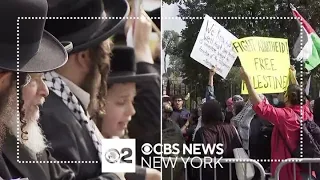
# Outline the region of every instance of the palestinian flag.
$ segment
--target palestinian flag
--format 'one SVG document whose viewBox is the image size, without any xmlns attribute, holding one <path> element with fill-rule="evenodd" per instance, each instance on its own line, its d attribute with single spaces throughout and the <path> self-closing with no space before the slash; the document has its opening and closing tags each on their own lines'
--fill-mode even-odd
<svg viewBox="0 0 320 180">
<path fill-rule="evenodd" d="M 302 25 L 302 38 L 300 34 L 299 37 L 294 46 L 293 53 L 294 57 L 299 61 L 303 61 L 307 70 L 310 71 L 315 68 L 320 64 L 320 39 L 316 33 L 306 20 L 304 19 L 292 4 L 290 4 L 292 11 L 293 14 L 297 19 L 299 25 Z"/>
</svg>

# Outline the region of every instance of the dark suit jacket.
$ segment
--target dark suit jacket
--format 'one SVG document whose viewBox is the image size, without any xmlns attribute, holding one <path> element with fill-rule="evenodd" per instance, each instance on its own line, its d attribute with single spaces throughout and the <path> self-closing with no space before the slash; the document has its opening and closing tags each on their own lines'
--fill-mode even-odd
<svg viewBox="0 0 320 180">
<path fill-rule="evenodd" d="M 161 121 L 161 109 L 160 105 L 161 99 L 161 85 L 159 72 L 156 66 L 157 65 L 141 62 L 137 64 L 137 74 L 153 73 L 157 73 L 159 75 L 154 77 L 154 78 L 147 82 L 140 82 L 136 84 L 137 90 L 137 94 L 135 98 L 135 102 L 134 106 L 136 110 L 136 114 L 132 118 L 128 126 L 129 134 L 130 137 L 146 141 L 147 142 L 153 142 L 160 143 Z"/>
<path fill-rule="evenodd" d="M 29 178 L 29 180 L 74 180 L 74 173 L 67 168 L 62 168 L 60 164 L 56 163 L 47 163 L 47 161 L 57 161 L 50 155 L 49 151 L 43 152 L 39 158 L 35 159 L 31 156 L 27 149 L 23 145 L 19 144 L 19 161 L 45 161 L 45 163 L 19 163 L 17 160 L 17 141 L 16 137 L 12 135 L 8 135 L 3 145 L 2 149 L 2 153 L 0 157 L 0 175 L 4 180 L 8 180 L 16 178 Z"/>
<path fill-rule="evenodd" d="M 146 82 L 140 82 L 136 84 L 137 90 L 137 95 L 134 100 L 135 102 L 134 106 L 136 110 L 136 114 L 132 118 L 128 126 L 129 136 L 136 139 L 136 163 L 141 165 L 141 158 L 142 156 L 148 159 L 148 156 L 144 156 L 141 152 L 141 146 L 145 143 L 155 144 L 161 142 L 161 104 L 161 85 L 159 67 L 155 64 L 151 64 L 143 62 L 139 62 L 137 65 L 137 74 L 151 73 L 155 73 L 159 74 L 150 81 Z M 150 156 L 158 156 L 152 153 Z"/>
<path fill-rule="evenodd" d="M 110 180 L 119 179 L 116 175 L 112 174 L 101 174 L 101 166 L 99 159 L 97 150 L 96 150 L 91 137 L 89 133 L 84 124 L 80 124 L 74 115 L 58 96 L 54 92 L 50 91 L 50 95 L 46 99 L 44 106 L 41 110 L 42 114 L 40 122 L 45 135 L 47 139 L 51 144 L 52 148 L 50 151 L 55 159 L 62 161 L 81 161 L 76 163 L 70 163 L 66 164 L 72 169 L 76 176 L 76 180 L 86 180 L 90 179 L 95 180 Z M 86 163 L 82 161 L 99 161 L 99 163 Z"/>
</svg>

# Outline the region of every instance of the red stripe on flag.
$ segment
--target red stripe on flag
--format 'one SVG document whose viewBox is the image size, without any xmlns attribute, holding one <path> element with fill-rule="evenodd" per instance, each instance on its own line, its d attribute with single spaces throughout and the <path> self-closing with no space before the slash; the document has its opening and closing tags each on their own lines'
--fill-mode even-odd
<svg viewBox="0 0 320 180">
<path fill-rule="evenodd" d="M 297 10 L 292 10 L 294 16 L 299 19 L 300 18 L 301 23 L 302 21 L 302 26 L 304 27 L 308 34 L 314 33 L 315 32 L 314 30 L 310 25 L 300 14 Z"/>
</svg>

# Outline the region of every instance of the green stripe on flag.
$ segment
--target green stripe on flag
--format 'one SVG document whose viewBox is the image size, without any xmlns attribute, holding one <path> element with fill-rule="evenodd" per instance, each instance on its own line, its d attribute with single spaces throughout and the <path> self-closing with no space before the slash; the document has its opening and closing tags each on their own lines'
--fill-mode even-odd
<svg viewBox="0 0 320 180">
<path fill-rule="evenodd" d="M 312 46 L 312 53 L 310 57 L 305 61 L 305 68 L 309 71 L 310 71 L 315 68 L 320 64 L 320 38 L 316 35 L 318 34 L 313 33 L 311 34 Z"/>
</svg>

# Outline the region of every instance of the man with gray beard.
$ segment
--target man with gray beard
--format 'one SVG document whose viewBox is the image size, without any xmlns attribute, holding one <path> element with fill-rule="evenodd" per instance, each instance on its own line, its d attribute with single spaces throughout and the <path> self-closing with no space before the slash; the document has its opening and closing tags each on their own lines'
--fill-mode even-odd
<svg viewBox="0 0 320 180">
<path fill-rule="evenodd" d="M 48 164 L 47 161 L 55 161 L 46 149 L 47 147 L 45 138 L 42 133 L 41 129 L 38 125 L 39 115 L 39 108 L 43 103 L 45 98 L 48 94 L 48 90 L 42 80 L 42 73 L 35 73 L 25 74 L 20 72 L 20 77 L 19 81 L 24 84 L 19 88 L 21 91 L 19 99 L 23 99 L 20 102 L 19 121 L 17 120 L 18 116 L 16 111 L 18 107 L 17 102 L 16 74 L 12 72 L 0 70 L 0 81 L 4 82 L 0 89 L 5 92 L 1 95 L 6 98 L 1 101 L 1 112 L 0 116 L 1 120 L 1 145 L 2 156 L 0 156 L 0 175 L 2 178 L 9 179 L 23 177 L 36 180 L 62 179 L 70 180 L 74 179 L 74 174 L 68 169 L 64 169 L 58 164 Z M 41 161 L 39 163 L 35 161 Z"/>
<path fill-rule="evenodd" d="M 12 0 L 8 1 L 0 1 L 0 23 L 5 25 L 0 28 L 0 100 L 0 145 L 1 149 L 0 162 L 0 179 L 6 179 L 27 178 L 31 180 L 74 180 L 74 174 L 68 168 L 64 168 L 59 164 L 48 164 L 49 161 L 56 161 L 50 154 L 47 148 L 46 141 L 38 124 L 39 114 L 39 108 L 44 102 L 49 93 L 47 86 L 43 83 L 43 72 L 54 70 L 66 63 L 68 57 L 65 49 L 60 42 L 49 33 L 44 30 L 45 18 L 41 18 L 29 20 L 21 18 L 17 22 L 17 17 L 46 17 L 48 5 L 46 0 Z M 69 42 L 66 46 L 73 46 Z"/>
<path fill-rule="evenodd" d="M 11 88 L 2 89 L 0 86 L 0 90 L 1 88 L 0 95 L 0 151 L 2 148 L 1 144 L 2 146 L 5 136 L 6 129 L 5 126 L 5 120 L 9 118 L 6 117 L 10 117 L 10 113 L 8 111 L 8 107 L 11 107 L 12 105 L 11 101 L 9 101 L 9 95 L 13 88 L 12 82 L 10 82 L 10 84 Z"/>
</svg>

